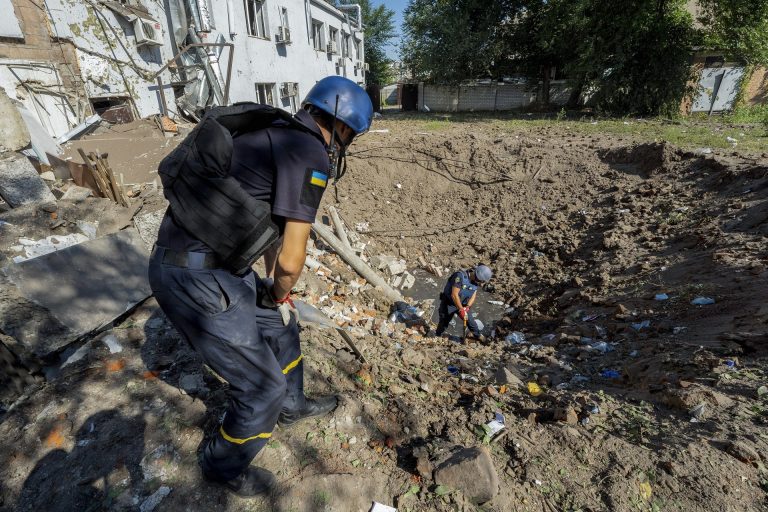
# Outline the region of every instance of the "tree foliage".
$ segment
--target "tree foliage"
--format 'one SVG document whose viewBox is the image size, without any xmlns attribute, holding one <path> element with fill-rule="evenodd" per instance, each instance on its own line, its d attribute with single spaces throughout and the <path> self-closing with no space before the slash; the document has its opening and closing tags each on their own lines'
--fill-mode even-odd
<svg viewBox="0 0 768 512">
<path fill-rule="evenodd" d="M 710 50 L 724 51 L 730 58 L 743 60 L 750 64 L 768 65 L 768 2 L 760 0 L 700 0 L 701 13 L 698 18 L 703 27 L 705 44 Z"/>
<path fill-rule="evenodd" d="M 703 44 L 722 49 L 749 62 L 768 62 L 768 2 L 749 0 L 701 0 L 700 24 L 696 24 L 685 0 L 637 0 L 629 3 L 612 0 L 411 0 L 405 11 L 405 39 L 401 48 L 402 58 L 418 78 L 440 83 L 456 83 L 469 79 L 488 78 L 497 79 L 518 75 L 529 77 L 529 84 L 547 83 L 553 69 L 572 80 L 575 90 L 601 110 L 623 114 L 656 114 L 676 111 L 683 97 L 690 92 L 691 58 L 695 49 Z"/>
<path fill-rule="evenodd" d="M 367 75 L 367 84 L 385 85 L 393 79 L 390 65 L 392 61 L 387 57 L 385 47 L 396 35 L 394 20 L 395 12 L 383 4 L 373 7 L 370 0 L 339 0 L 339 4 L 360 4 L 365 36 L 365 62 L 370 66 Z"/>
</svg>

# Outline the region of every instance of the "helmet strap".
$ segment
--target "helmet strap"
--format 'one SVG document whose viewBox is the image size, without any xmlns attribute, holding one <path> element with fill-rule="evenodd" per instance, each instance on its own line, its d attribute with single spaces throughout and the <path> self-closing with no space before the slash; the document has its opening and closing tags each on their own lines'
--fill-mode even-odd
<svg viewBox="0 0 768 512">
<path fill-rule="evenodd" d="M 339 96 L 337 93 L 335 100 L 334 117 L 333 115 L 331 136 L 328 150 L 330 165 L 330 171 L 331 177 L 333 177 L 335 183 L 340 178 L 338 170 L 339 165 L 340 153 L 341 153 L 338 142 L 336 139 L 336 129 L 337 117 L 339 100 Z"/>
</svg>

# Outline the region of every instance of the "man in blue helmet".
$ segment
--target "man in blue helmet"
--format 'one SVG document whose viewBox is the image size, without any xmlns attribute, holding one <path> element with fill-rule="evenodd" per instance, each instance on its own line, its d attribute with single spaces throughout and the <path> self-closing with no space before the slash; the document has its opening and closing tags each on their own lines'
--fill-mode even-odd
<svg viewBox="0 0 768 512">
<path fill-rule="evenodd" d="M 270 203 L 273 222 L 280 228 L 280 243 L 264 255 L 268 276 L 260 280 L 251 269 L 237 274 L 219 264 L 212 249 L 178 223 L 170 208 L 163 220 L 150 264 L 149 278 L 155 297 L 165 314 L 209 366 L 229 383 L 230 404 L 220 428 L 204 448 L 201 463 L 204 477 L 245 498 L 269 491 L 276 483 L 273 473 L 249 464 L 268 441 L 276 424 L 286 427 L 301 419 L 330 412 L 338 405 L 336 396 L 306 398 L 303 389 L 303 366 L 296 312 L 290 294 L 302 271 L 312 223 L 329 180 L 344 173 L 339 161 L 353 138 L 369 130 L 373 113 L 372 104 L 362 88 L 346 78 L 334 76 L 321 79 L 309 92 L 294 119 L 300 126 L 277 122 L 270 127 L 235 135 L 229 172 L 249 195 Z"/>
<path fill-rule="evenodd" d="M 447 328 L 454 316 L 458 314 L 461 321 L 466 322 L 474 337 L 481 341 L 486 341 L 481 333 L 476 321 L 471 314 L 470 310 L 476 299 L 477 289 L 480 284 L 489 281 L 493 275 L 491 269 L 485 265 L 479 264 L 474 269 L 457 271 L 450 276 L 440 296 L 439 312 L 439 321 L 435 332 L 435 336 L 441 336 Z"/>
</svg>

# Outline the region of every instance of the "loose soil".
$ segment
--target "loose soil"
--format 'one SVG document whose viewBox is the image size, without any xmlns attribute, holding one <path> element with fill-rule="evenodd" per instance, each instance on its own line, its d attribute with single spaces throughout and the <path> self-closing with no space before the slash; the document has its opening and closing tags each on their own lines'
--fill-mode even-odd
<svg viewBox="0 0 768 512">
<path fill-rule="evenodd" d="M 165 487 L 171 490 L 156 510 L 317 510 L 346 511 L 369 510 L 373 500 L 406 510 L 565 511 L 755 511 L 768 509 L 768 394 L 766 374 L 768 338 L 768 158 L 719 149 L 707 155 L 657 142 L 571 132 L 565 127 L 506 128 L 496 123 L 458 123 L 438 132 L 424 130 L 424 123 L 396 118 L 376 121 L 375 130 L 350 147 L 348 175 L 326 192 L 325 203 L 335 204 L 348 227 L 367 243 L 366 255 L 389 254 L 404 258 L 411 267 L 466 268 L 482 261 L 495 271 L 484 298 L 506 303 L 486 324 L 495 337 L 486 345 L 423 336 L 419 329 L 386 321 L 390 306 L 377 291 L 351 284 L 355 273 L 331 252 L 316 253 L 327 270 L 305 272 L 297 295 L 318 306 L 342 310 L 369 365 L 363 367 L 335 332 L 308 326 L 302 332 L 308 393 L 340 393 L 343 402 L 333 414 L 277 431 L 255 462 L 277 473 L 281 488 L 272 496 L 247 502 L 202 481 L 196 461 L 206 438 L 214 433 L 226 405 L 226 386 L 207 370 L 150 299 L 110 330 L 87 342 L 87 355 L 1 416 L 0 510 L 139 510 L 150 495 Z M 456 446 L 487 445 L 501 484 L 497 496 L 483 505 L 474 504 L 459 490 L 436 486 L 431 471 Z M 481 427 L 501 412 L 507 428 L 491 440 Z M 495 375 L 502 366 L 513 379 L 502 387 Z M 113 335 L 122 351 L 112 353 L 102 337 Z M 692 305 L 697 297 L 713 298 L 714 304 Z M 446 279 L 418 273 L 420 281 Z"/>
</svg>

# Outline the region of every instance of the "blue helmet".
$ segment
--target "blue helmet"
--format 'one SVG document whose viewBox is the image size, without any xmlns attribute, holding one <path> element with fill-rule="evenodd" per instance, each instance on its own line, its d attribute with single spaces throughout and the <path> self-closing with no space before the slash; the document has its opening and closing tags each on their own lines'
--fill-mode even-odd
<svg viewBox="0 0 768 512">
<path fill-rule="evenodd" d="M 369 97 L 362 87 L 347 78 L 339 76 L 329 76 L 322 79 L 315 84 L 306 96 L 302 105 L 310 104 L 338 119 L 348 126 L 358 135 L 367 132 L 372 122 L 373 114 L 373 106 Z M 336 97 L 338 96 L 338 110 L 336 106 Z"/>
<path fill-rule="evenodd" d="M 488 266 L 480 264 L 480 265 L 476 266 L 474 270 L 475 276 L 479 282 L 486 282 L 491 279 L 493 274 L 491 270 Z"/>
</svg>

